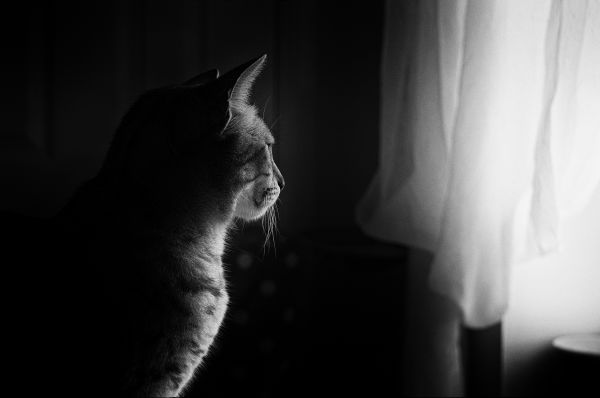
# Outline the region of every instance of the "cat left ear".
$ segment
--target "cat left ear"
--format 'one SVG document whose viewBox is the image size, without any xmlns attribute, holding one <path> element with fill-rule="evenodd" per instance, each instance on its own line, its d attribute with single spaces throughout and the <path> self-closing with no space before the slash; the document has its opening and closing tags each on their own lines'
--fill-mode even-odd
<svg viewBox="0 0 600 398">
<path fill-rule="evenodd" d="M 219 80 L 223 88 L 228 92 L 230 102 L 234 104 L 247 104 L 248 100 L 250 96 L 253 84 L 255 80 L 262 70 L 265 64 L 267 58 L 266 54 L 262 56 L 251 60 L 235 68 L 219 78 Z"/>
<path fill-rule="evenodd" d="M 190 86 L 203 85 L 215 80 L 219 78 L 219 69 L 213 69 L 202 73 L 190 79 L 183 83 L 184 86 Z"/>
</svg>

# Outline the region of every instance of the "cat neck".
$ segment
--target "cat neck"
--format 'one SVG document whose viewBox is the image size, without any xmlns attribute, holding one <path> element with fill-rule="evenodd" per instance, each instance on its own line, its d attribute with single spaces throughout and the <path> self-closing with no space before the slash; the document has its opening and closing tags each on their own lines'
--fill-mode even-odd
<svg viewBox="0 0 600 398">
<path fill-rule="evenodd" d="M 223 208 L 223 203 L 228 203 L 228 199 L 216 198 L 214 193 L 207 192 L 206 197 L 194 204 L 158 203 L 150 199 L 148 194 L 137 190 L 125 189 L 101 178 L 97 178 L 88 182 L 81 187 L 67 206 L 57 217 L 100 240 L 114 239 L 119 237 L 149 240 L 164 248 L 164 245 L 183 254 L 199 252 L 218 261 L 225 251 L 227 233 L 233 219 L 232 211 Z"/>
<path fill-rule="evenodd" d="M 201 231 L 197 231 L 193 233 L 187 232 L 180 232 L 172 234 L 167 240 L 180 252 L 184 254 L 184 257 L 191 258 L 196 258 L 199 256 L 203 259 L 212 263 L 220 263 L 225 250 L 227 236 L 228 230 L 228 226 L 216 225 L 218 226 L 212 226 Z"/>
</svg>

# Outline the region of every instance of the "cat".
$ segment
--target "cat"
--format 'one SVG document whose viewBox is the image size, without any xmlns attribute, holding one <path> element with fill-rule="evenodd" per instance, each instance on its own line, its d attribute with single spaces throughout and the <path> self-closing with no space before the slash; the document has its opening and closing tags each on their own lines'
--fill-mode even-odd
<svg viewBox="0 0 600 398">
<path fill-rule="evenodd" d="M 19 285 L 26 279 L 21 295 L 26 311 L 12 305 L 7 312 L 15 340 L 31 339 L 16 357 L 11 357 L 15 367 L 31 367 L 30 356 L 38 359 L 37 372 L 26 371 L 44 390 L 82 395 L 157 396 L 179 396 L 190 382 L 215 340 L 227 309 L 228 298 L 225 274 L 221 259 L 225 249 L 228 230 L 236 220 L 256 220 L 272 212 L 285 181 L 273 159 L 273 135 L 249 100 L 252 87 L 266 60 L 265 55 L 237 67 L 220 77 L 218 70 L 208 71 L 182 84 L 152 90 L 142 95 L 121 121 L 99 174 L 80 188 L 62 211 L 48 224 L 17 222 L 22 233 L 12 233 L 31 240 L 33 235 L 43 238 L 16 251 L 16 270 L 7 278 Z"/>
</svg>

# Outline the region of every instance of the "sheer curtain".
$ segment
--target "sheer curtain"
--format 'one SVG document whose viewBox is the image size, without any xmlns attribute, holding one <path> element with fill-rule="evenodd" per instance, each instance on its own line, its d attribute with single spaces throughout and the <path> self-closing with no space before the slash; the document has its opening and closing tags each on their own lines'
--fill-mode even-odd
<svg viewBox="0 0 600 398">
<path fill-rule="evenodd" d="M 366 233 L 382 239 L 426 249 L 435 253 L 429 283 L 434 290 L 451 298 L 461 308 L 464 324 L 473 327 L 484 327 L 499 321 L 506 308 L 510 270 L 513 265 L 559 249 L 561 221 L 584 206 L 600 180 L 600 0 L 454 0 L 393 1 L 388 0 L 382 62 L 381 95 L 380 160 L 378 171 L 357 208 L 358 223 Z"/>
</svg>

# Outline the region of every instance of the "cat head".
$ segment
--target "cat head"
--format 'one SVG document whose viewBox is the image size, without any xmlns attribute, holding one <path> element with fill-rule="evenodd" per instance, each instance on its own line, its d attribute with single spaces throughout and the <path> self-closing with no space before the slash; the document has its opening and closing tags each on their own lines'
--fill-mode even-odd
<svg viewBox="0 0 600 398">
<path fill-rule="evenodd" d="M 205 72 L 181 84 L 153 90 L 143 95 L 124 118 L 113 141 L 103 168 L 104 172 L 121 175 L 172 205 L 193 209 L 195 200 L 202 208 L 209 201 L 217 206 L 223 216 L 252 220 L 262 217 L 275 203 L 284 184 L 284 180 L 273 159 L 273 136 L 255 107 L 248 102 L 254 81 L 265 64 L 266 55 L 238 66 L 221 77 L 217 69 Z"/>
</svg>

